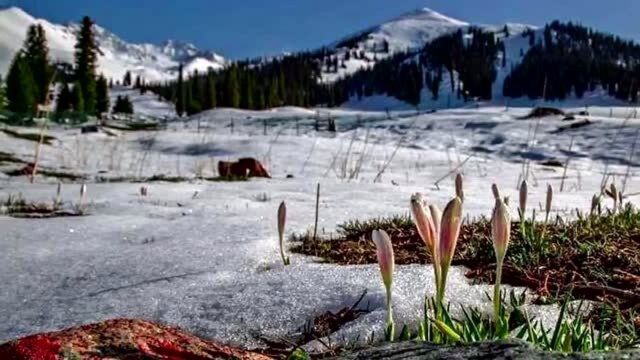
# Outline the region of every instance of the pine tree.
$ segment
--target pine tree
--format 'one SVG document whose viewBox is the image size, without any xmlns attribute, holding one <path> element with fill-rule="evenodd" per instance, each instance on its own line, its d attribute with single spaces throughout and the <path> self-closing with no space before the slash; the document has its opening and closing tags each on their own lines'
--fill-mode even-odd
<svg viewBox="0 0 640 360">
<path fill-rule="evenodd" d="M 90 18 L 85 16 L 82 21 L 80 30 L 77 37 L 77 42 L 75 46 L 75 67 L 77 84 L 79 84 L 79 91 L 81 92 L 84 105 L 82 111 L 90 114 L 94 114 L 96 110 L 96 75 L 97 57 L 100 50 L 96 41 L 93 27 L 94 23 Z M 76 111 L 79 111 L 79 107 L 76 105 Z M 74 86 L 74 92 L 76 91 Z"/>
<path fill-rule="evenodd" d="M 101 75 L 97 80 L 96 89 L 97 96 L 96 107 L 96 113 L 99 118 L 102 118 L 102 114 L 109 111 L 109 105 L 108 83 L 105 77 Z"/>
<path fill-rule="evenodd" d="M 237 66 L 236 65 L 232 65 L 231 69 L 228 74 L 226 94 L 228 98 L 228 106 L 234 108 L 238 108 L 240 105 L 240 91 L 239 86 Z"/>
<path fill-rule="evenodd" d="M 44 28 L 39 24 L 34 24 L 29 27 L 24 45 L 24 53 L 30 69 L 34 81 L 35 95 L 37 103 L 44 103 L 49 93 L 49 89 L 52 73 L 52 68 L 49 61 L 49 57 L 46 36 Z"/>
<path fill-rule="evenodd" d="M 60 93 L 58 94 L 56 106 L 56 113 L 59 115 L 71 110 L 73 107 L 73 96 L 68 84 L 64 83 L 61 88 Z"/>
<path fill-rule="evenodd" d="M 209 71 L 207 75 L 204 90 L 203 110 L 207 110 L 215 108 L 217 105 L 217 100 L 215 76 L 213 72 Z"/>
<path fill-rule="evenodd" d="M 112 112 L 116 114 L 133 114 L 134 112 L 133 104 L 131 102 L 129 97 L 127 96 L 118 96 L 114 105 Z"/>
<path fill-rule="evenodd" d="M 78 81 L 74 84 L 72 92 L 71 101 L 74 111 L 80 113 L 84 113 L 86 109 L 85 106 L 85 101 L 83 95 L 82 87 L 79 81 Z"/>
<path fill-rule="evenodd" d="M 36 102 L 36 91 L 32 75 L 27 60 L 21 50 L 14 58 L 7 77 L 7 83 L 6 87 L 8 104 L 8 109 L 15 113 L 29 116 L 34 113 Z"/>
<path fill-rule="evenodd" d="M 186 96 L 184 80 L 183 75 L 183 66 L 181 63 L 179 67 L 179 72 L 177 84 L 176 99 L 176 112 L 179 117 L 183 116 L 185 112 L 185 106 Z"/>
<path fill-rule="evenodd" d="M 131 71 L 127 71 L 124 76 L 123 79 L 123 86 L 131 86 L 132 80 L 132 76 L 130 72 Z"/>
</svg>

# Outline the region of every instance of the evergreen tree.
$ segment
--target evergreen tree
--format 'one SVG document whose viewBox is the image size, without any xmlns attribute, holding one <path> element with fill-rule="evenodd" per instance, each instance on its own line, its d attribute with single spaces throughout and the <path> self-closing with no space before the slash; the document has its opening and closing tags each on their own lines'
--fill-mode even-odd
<svg viewBox="0 0 640 360">
<path fill-rule="evenodd" d="M 118 96 L 115 103 L 113 108 L 112 111 L 114 114 L 133 114 L 134 112 L 133 104 L 131 102 L 129 97 L 127 96 Z"/>
<path fill-rule="evenodd" d="M 176 108 L 176 112 L 179 117 L 183 116 L 185 112 L 185 107 L 186 95 L 183 74 L 183 66 L 184 65 L 180 64 L 179 69 L 178 82 L 177 80 L 176 101 L 175 100 Z"/>
<path fill-rule="evenodd" d="M 142 88 L 142 80 L 139 74 L 138 76 L 137 74 L 136 78 L 134 88 L 138 89 Z"/>
<path fill-rule="evenodd" d="M 34 114 L 36 102 L 36 92 L 34 82 L 29 65 L 22 51 L 20 51 L 14 58 L 7 77 L 7 83 L 6 87 L 8 104 L 8 109 L 15 113 L 29 116 Z"/>
<path fill-rule="evenodd" d="M 207 110 L 215 108 L 217 105 L 217 100 L 216 87 L 215 76 L 213 71 L 209 71 L 206 78 L 205 82 L 204 91 L 204 98 L 202 103 L 203 105 L 203 110 Z"/>
<path fill-rule="evenodd" d="M 105 77 L 101 75 L 97 80 L 96 89 L 97 96 L 96 107 L 96 113 L 99 118 L 101 118 L 102 114 L 109 111 L 109 102 L 108 85 L 107 81 Z"/>
<path fill-rule="evenodd" d="M 44 103 L 49 93 L 49 89 L 52 73 L 52 68 L 50 64 L 46 36 L 44 28 L 39 24 L 34 24 L 29 27 L 24 45 L 24 53 L 27 61 L 34 81 L 35 96 L 37 103 Z"/>
<path fill-rule="evenodd" d="M 71 101 L 74 111 L 80 113 L 84 113 L 86 109 L 85 106 L 85 102 L 83 94 L 82 87 L 79 81 L 78 81 L 74 84 L 71 96 Z"/>
<path fill-rule="evenodd" d="M 232 65 L 230 70 L 228 74 L 227 83 L 226 96 L 228 97 L 227 106 L 234 108 L 239 108 L 240 104 L 240 93 L 238 77 L 238 70 L 236 65 Z"/>
<path fill-rule="evenodd" d="M 72 110 L 73 106 L 73 96 L 68 84 L 69 83 L 64 83 L 61 88 L 60 93 L 58 94 L 56 106 L 56 114 L 60 115 L 68 111 Z"/>
<path fill-rule="evenodd" d="M 131 86 L 132 80 L 132 76 L 130 72 L 131 71 L 127 71 L 124 76 L 123 79 L 123 86 Z"/>
<path fill-rule="evenodd" d="M 79 91 L 81 92 L 84 105 L 82 110 L 89 114 L 94 114 L 96 110 L 96 75 L 97 57 L 100 50 L 96 41 L 93 27 L 95 23 L 88 17 L 84 17 L 82 21 L 80 30 L 77 36 L 77 42 L 75 46 L 75 61 L 76 79 L 79 86 Z M 80 108 L 76 106 L 76 112 Z M 77 90 L 74 86 L 74 92 Z"/>
</svg>

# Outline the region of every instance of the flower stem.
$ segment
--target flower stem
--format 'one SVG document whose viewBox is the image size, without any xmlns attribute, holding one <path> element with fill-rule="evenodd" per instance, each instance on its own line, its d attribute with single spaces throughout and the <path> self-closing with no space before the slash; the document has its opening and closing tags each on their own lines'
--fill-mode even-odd
<svg viewBox="0 0 640 360">
<path fill-rule="evenodd" d="M 494 308 L 494 319 L 497 326 L 500 315 L 501 301 L 501 292 L 500 290 L 502 271 L 503 260 L 498 260 L 496 266 L 496 277 L 494 287 L 494 294 L 493 298 Z"/>
</svg>

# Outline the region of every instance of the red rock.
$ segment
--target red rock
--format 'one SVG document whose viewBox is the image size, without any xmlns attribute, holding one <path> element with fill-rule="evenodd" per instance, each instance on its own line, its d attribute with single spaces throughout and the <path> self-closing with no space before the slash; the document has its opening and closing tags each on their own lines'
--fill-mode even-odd
<svg viewBox="0 0 640 360">
<path fill-rule="evenodd" d="M 257 160 L 253 158 L 242 158 L 235 162 L 218 161 L 218 171 L 220 176 L 229 177 L 259 177 L 270 178 L 269 174 L 263 165 Z"/>
<path fill-rule="evenodd" d="M 214 342 L 202 339 L 176 328 L 158 324 L 149 321 L 134 319 L 114 319 L 95 324 L 85 325 L 60 331 L 29 336 L 0 345 L 0 360 L 59 360 L 65 357 L 84 359 L 152 359 L 175 360 L 206 360 L 222 358 L 232 358 L 252 360 L 269 360 L 267 356 L 218 344 Z"/>
</svg>

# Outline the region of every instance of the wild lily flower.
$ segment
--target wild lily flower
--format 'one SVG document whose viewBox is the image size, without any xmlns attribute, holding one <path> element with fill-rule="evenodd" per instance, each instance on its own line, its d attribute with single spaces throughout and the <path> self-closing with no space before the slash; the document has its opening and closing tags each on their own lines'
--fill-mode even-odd
<svg viewBox="0 0 640 360">
<path fill-rule="evenodd" d="M 520 216 L 521 222 L 523 222 L 525 217 L 526 211 L 527 200 L 528 192 L 528 185 L 526 181 L 527 180 L 523 181 L 520 187 L 519 198 L 519 204 Z"/>
<path fill-rule="evenodd" d="M 463 180 L 462 174 L 458 173 L 455 179 L 455 184 L 456 196 L 462 201 L 464 201 Z"/>
<path fill-rule="evenodd" d="M 438 248 L 437 252 L 440 269 L 440 282 L 436 297 L 440 305 L 444 297 L 447 276 L 450 265 L 454 255 L 460 231 L 462 220 L 462 202 L 460 198 L 456 197 L 447 204 L 443 213 L 440 229 Z"/>
<path fill-rule="evenodd" d="M 284 264 L 286 266 L 290 264 L 290 259 L 285 256 L 284 249 L 284 232 L 286 217 L 286 205 L 284 201 L 282 201 L 278 209 L 277 216 L 277 222 L 279 238 L 280 253 Z"/>
<path fill-rule="evenodd" d="M 395 264 L 392 244 L 388 234 L 383 230 L 374 230 L 372 233 L 372 239 L 376 247 L 377 257 L 383 282 L 386 291 L 387 309 L 387 324 L 386 330 L 387 340 L 390 341 L 394 339 L 394 327 L 392 311 L 392 304 L 391 300 L 392 292 L 393 275 Z"/>
<path fill-rule="evenodd" d="M 500 286 L 502 271 L 502 267 L 510 239 L 510 230 L 511 224 L 510 217 L 507 205 L 501 199 L 496 199 L 496 201 L 492 216 L 491 224 L 493 244 L 496 256 L 496 279 L 494 287 L 494 296 L 493 300 L 494 304 L 494 317 L 497 321 L 499 317 L 501 303 L 500 290 Z"/>
<path fill-rule="evenodd" d="M 551 211 L 551 208 L 553 196 L 553 190 L 552 186 L 548 183 L 546 198 L 545 210 L 546 214 L 545 219 L 545 223 L 548 222 L 549 215 Z"/>
<path fill-rule="evenodd" d="M 434 269 L 434 275 L 436 284 L 440 284 L 440 270 L 438 258 L 439 257 L 437 245 L 441 215 L 439 209 L 434 205 L 429 206 L 429 210 L 425 210 L 425 203 L 421 194 L 416 192 L 411 198 L 410 206 L 414 221 L 418 232 L 420 236 L 425 243 L 432 258 L 432 262 Z"/>
</svg>

